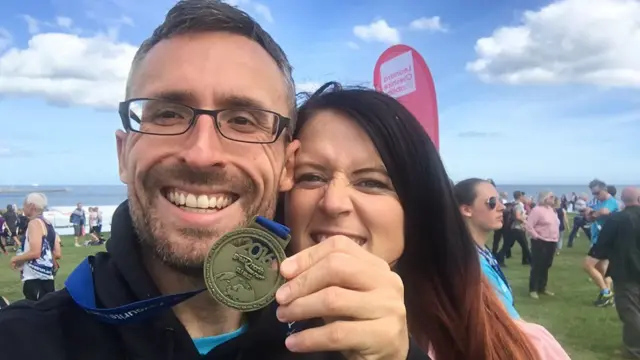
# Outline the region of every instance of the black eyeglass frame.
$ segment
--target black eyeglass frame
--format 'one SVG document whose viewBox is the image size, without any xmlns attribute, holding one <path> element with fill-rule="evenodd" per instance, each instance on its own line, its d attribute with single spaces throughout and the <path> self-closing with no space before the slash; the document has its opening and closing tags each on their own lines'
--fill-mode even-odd
<svg viewBox="0 0 640 360">
<path fill-rule="evenodd" d="M 498 197 L 492 196 L 485 201 L 485 203 L 490 210 L 494 210 L 496 209 L 498 205 L 499 199 Z"/>
<path fill-rule="evenodd" d="M 187 133 L 195 124 L 200 115 L 210 115 L 213 119 L 214 125 L 218 133 L 226 139 L 237 142 L 256 144 L 271 144 L 276 142 L 280 137 L 285 129 L 291 126 L 293 120 L 278 113 L 272 111 L 259 108 L 248 107 L 228 108 L 213 110 L 208 110 L 196 108 L 180 103 L 163 99 L 151 98 L 133 98 L 119 103 L 118 111 L 124 128 L 127 131 L 156 136 L 175 136 Z M 193 114 L 188 126 L 180 133 L 165 134 L 146 132 L 136 130 L 131 126 L 129 112 L 131 103 L 136 101 L 162 101 L 171 104 L 185 107 L 191 110 Z M 217 118 L 218 114 L 225 111 L 241 111 L 241 110 L 266 112 L 275 115 L 278 120 L 278 125 L 276 129 L 274 139 L 270 141 L 249 141 L 239 140 L 226 136 L 220 129 Z"/>
</svg>

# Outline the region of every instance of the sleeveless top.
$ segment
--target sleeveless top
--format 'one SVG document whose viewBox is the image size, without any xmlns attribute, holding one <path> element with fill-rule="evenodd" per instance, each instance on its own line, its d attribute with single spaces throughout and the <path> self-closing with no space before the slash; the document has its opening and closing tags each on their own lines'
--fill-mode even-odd
<svg viewBox="0 0 640 360">
<path fill-rule="evenodd" d="M 564 213 L 563 208 L 557 208 L 556 211 L 560 223 L 559 226 L 559 231 L 563 231 L 565 230 L 564 217 Z"/>
<path fill-rule="evenodd" d="M 30 260 L 25 263 L 22 270 L 22 281 L 33 280 L 53 280 L 54 276 L 53 267 L 54 269 L 53 253 L 53 249 L 55 245 L 56 233 L 52 224 L 45 221 L 43 217 L 38 217 L 40 224 L 44 225 L 42 229 L 46 228 L 46 235 L 42 235 L 41 252 L 41 258 Z M 28 252 L 30 248 L 28 234 L 27 232 L 25 240 L 22 244 L 22 252 Z"/>
</svg>

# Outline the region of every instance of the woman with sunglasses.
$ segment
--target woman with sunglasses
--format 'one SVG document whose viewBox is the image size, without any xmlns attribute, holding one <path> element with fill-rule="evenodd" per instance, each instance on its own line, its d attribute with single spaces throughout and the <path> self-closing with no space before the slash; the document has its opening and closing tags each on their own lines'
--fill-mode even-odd
<svg viewBox="0 0 640 360">
<path fill-rule="evenodd" d="M 455 196 L 461 213 L 472 237 L 476 244 L 479 255 L 482 272 L 489 281 L 506 309 L 513 319 L 519 319 L 520 317 L 514 306 L 514 298 L 508 282 L 497 261 L 490 250 L 486 246 L 486 242 L 491 232 L 501 229 L 503 225 L 503 211 L 505 207 L 500 200 L 499 195 L 494 185 L 490 181 L 477 178 L 470 178 L 457 183 L 454 188 Z"/>
</svg>

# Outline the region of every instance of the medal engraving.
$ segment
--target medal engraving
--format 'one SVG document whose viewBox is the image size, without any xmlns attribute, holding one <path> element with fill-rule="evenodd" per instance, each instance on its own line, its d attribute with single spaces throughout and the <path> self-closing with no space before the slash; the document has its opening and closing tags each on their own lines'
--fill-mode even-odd
<svg viewBox="0 0 640 360">
<path fill-rule="evenodd" d="M 228 233 L 219 239 L 210 250 L 204 265 L 204 277 L 207 288 L 217 301 L 227 306 L 244 312 L 257 310 L 266 306 L 273 301 L 277 290 L 284 282 L 284 278 L 279 273 L 279 265 L 286 257 L 283 249 L 275 235 L 263 230 L 252 228 L 243 228 Z"/>
</svg>

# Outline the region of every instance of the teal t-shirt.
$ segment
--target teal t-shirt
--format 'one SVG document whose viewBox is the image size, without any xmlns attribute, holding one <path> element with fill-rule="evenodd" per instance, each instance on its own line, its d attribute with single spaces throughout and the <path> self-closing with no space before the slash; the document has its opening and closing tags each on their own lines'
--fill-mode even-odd
<svg viewBox="0 0 640 360">
<path fill-rule="evenodd" d="M 612 213 L 619 211 L 619 205 L 616 199 L 612 196 L 606 200 L 602 201 L 597 201 L 593 207 L 593 210 L 596 211 L 606 208 Z M 596 244 L 601 229 L 608 216 L 600 217 L 593 222 L 591 226 L 591 231 L 592 235 L 591 240 L 592 244 Z"/>
<path fill-rule="evenodd" d="M 243 326 L 236 330 L 232 332 L 227 333 L 215 336 L 206 337 L 193 339 L 194 344 L 201 355 L 205 355 L 209 353 L 212 349 L 242 334 L 247 330 L 247 326 L 243 324 Z"/>
<path fill-rule="evenodd" d="M 483 273 L 490 283 L 509 314 L 513 319 L 520 319 L 519 313 L 517 311 L 514 306 L 514 300 L 512 292 L 508 285 L 506 284 L 500 276 L 487 261 L 483 256 L 480 256 L 481 269 Z"/>
</svg>

